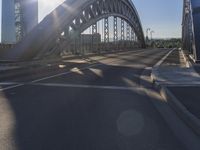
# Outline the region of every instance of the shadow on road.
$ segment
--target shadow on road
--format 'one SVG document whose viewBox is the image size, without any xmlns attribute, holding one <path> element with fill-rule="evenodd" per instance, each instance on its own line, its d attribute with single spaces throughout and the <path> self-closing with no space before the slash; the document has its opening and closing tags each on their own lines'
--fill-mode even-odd
<svg viewBox="0 0 200 150">
<path fill-rule="evenodd" d="M 55 83 L 58 85 L 50 86 L 27 84 L 18 88 L 1 92 L 1 100 L 4 106 L 0 115 L 7 118 L 1 124 L 8 130 L 4 130 L 7 140 L 14 141 L 19 150 L 104 150 L 127 150 L 135 148 L 139 150 L 150 150 L 161 149 L 170 150 L 176 147 L 181 147 L 178 141 L 172 136 L 173 134 L 168 128 L 159 114 L 154 108 L 146 94 L 138 89 L 140 81 L 140 75 L 143 70 L 132 66 L 120 65 L 109 65 L 101 64 L 82 70 L 78 68 L 71 68 L 72 73 L 43 81 L 39 84 L 50 83 Z M 106 86 L 131 88 L 133 89 L 122 90 L 98 88 L 66 87 L 60 87 L 58 83 L 62 84 L 93 85 L 100 87 Z"/>
</svg>

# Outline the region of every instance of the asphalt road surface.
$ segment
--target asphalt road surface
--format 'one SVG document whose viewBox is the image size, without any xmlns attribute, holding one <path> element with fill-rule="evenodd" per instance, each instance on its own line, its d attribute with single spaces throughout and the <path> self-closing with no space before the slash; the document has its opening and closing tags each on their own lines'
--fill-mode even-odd
<svg viewBox="0 0 200 150">
<path fill-rule="evenodd" d="M 141 50 L 110 55 L 94 63 L 85 61 L 77 63 L 75 62 L 71 65 L 67 62 L 63 65 L 59 65 L 60 69 L 46 70 L 38 72 L 34 72 L 30 74 L 6 80 L 7 83 L 1 83 L 0 114 L 0 150 L 184 150 L 184 147 L 174 134 L 171 129 L 154 106 L 152 101 L 162 99 L 158 96 L 150 95 L 146 94 L 145 90 L 153 90 L 149 82 L 148 78 L 151 72 L 151 68 L 165 55 L 170 51 L 164 50 L 153 49 L 151 50 Z"/>
</svg>

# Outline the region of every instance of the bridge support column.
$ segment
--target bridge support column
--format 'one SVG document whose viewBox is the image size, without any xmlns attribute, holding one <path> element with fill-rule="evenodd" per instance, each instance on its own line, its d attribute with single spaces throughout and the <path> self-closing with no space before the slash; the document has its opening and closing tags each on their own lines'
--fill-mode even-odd
<svg viewBox="0 0 200 150">
<path fill-rule="evenodd" d="M 200 60 L 200 1 L 198 0 L 191 0 L 192 12 L 193 26 L 194 30 L 193 28 L 194 32 L 194 39 L 192 45 L 194 53 L 194 56 L 195 60 L 199 62 Z"/>
<path fill-rule="evenodd" d="M 132 45 L 131 43 L 133 49 L 134 47 L 134 40 L 135 34 L 133 28 L 131 30 L 131 41 Z"/>
<path fill-rule="evenodd" d="M 125 20 L 121 19 L 121 48 L 125 47 L 124 46 L 125 34 L 125 30 L 124 32 L 125 28 L 124 21 Z"/>
<path fill-rule="evenodd" d="M 130 26 L 127 22 L 126 35 L 126 41 L 127 39 L 126 46 L 128 50 L 130 47 Z"/>
<path fill-rule="evenodd" d="M 114 42 L 115 46 L 114 44 L 114 49 L 118 49 L 118 26 L 117 17 L 114 17 Z"/>
<path fill-rule="evenodd" d="M 104 19 L 104 41 L 106 46 L 105 46 L 108 51 L 109 48 L 108 44 L 109 42 L 109 22 L 108 17 Z"/>
<path fill-rule="evenodd" d="M 95 52 L 96 52 L 97 48 L 97 44 L 95 40 L 95 37 L 97 33 L 97 23 L 96 23 L 92 25 L 92 51 Z"/>
</svg>

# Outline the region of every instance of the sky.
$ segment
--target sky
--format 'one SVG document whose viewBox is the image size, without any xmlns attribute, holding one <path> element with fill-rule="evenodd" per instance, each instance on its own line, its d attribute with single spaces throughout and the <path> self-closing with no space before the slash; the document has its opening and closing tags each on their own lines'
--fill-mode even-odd
<svg viewBox="0 0 200 150">
<path fill-rule="evenodd" d="M 181 37 L 181 31 L 182 11 L 183 0 L 132 0 L 137 10 L 140 17 L 144 32 L 145 34 L 147 28 L 151 28 L 155 33 L 154 34 L 154 38 L 172 38 Z M 65 0 L 38 0 L 39 2 L 39 21 L 40 21 L 57 6 Z M 0 15 L 1 17 L 2 4 L 1 6 L 2 0 L 0 0 Z M 1 32 L 1 23 L 0 25 L 0 34 Z"/>
<path fill-rule="evenodd" d="M 181 30 L 182 18 L 183 0 L 133 0 L 133 2 L 135 6 L 138 11 L 143 27 L 143 31 L 144 29 L 145 33 L 147 28 L 151 28 L 151 30 L 155 31 L 154 37 L 157 38 L 166 38 L 177 37 L 181 37 Z"/>
</svg>

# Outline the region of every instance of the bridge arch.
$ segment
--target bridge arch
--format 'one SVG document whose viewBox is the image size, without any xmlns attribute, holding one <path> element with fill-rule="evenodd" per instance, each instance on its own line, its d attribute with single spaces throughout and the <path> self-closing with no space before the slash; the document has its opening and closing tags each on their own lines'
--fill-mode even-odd
<svg viewBox="0 0 200 150">
<path fill-rule="evenodd" d="M 141 47 L 145 47 L 145 43 L 144 38 L 142 27 L 138 14 L 131 0 L 66 0 L 52 12 L 43 19 L 26 37 L 13 48 L 9 50 L 3 55 L 1 57 L 5 60 L 16 60 L 14 61 L 23 60 L 28 60 L 33 59 L 39 55 L 40 56 L 45 55 L 53 45 L 55 45 L 56 40 L 60 35 L 64 31 L 69 27 L 73 29 L 74 35 L 78 34 L 82 32 L 87 28 L 99 20 L 103 18 L 107 18 L 110 16 L 118 17 L 126 21 L 131 27 L 134 31 L 136 35 Z"/>
</svg>

